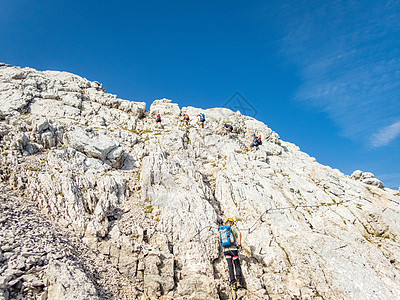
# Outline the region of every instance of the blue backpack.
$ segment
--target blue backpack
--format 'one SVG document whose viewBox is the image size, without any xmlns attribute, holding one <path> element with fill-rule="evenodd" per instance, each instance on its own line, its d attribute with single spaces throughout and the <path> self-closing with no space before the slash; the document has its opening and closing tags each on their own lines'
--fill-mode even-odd
<svg viewBox="0 0 400 300">
<path fill-rule="evenodd" d="M 223 247 L 227 247 L 235 245 L 235 238 L 230 225 L 223 225 L 225 226 L 220 227 L 219 231 L 221 243 Z"/>
<path fill-rule="evenodd" d="M 200 117 L 200 121 L 203 122 L 205 121 L 205 116 L 202 112 L 199 117 Z"/>
</svg>

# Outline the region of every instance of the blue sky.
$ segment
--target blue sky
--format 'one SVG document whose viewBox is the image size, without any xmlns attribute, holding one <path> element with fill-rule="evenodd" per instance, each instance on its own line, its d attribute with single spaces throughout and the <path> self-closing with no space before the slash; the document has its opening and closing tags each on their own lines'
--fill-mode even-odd
<svg viewBox="0 0 400 300">
<path fill-rule="evenodd" d="M 257 118 L 279 133 L 282 139 L 296 144 L 320 162 L 350 174 L 357 169 L 372 172 L 389 187 L 397 189 L 400 183 L 400 1 L 253 1 L 246 3 L 238 1 L 112 1 L 74 1 L 13 0 L 0 2 L 0 61 L 23 67 L 27 66 L 42 70 L 65 70 L 102 83 L 108 92 L 116 94 L 121 98 L 150 103 L 155 99 L 166 97 L 184 106 L 190 105 L 204 108 L 222 106 L 237 91 L 258 111 Z"/>
</svg>

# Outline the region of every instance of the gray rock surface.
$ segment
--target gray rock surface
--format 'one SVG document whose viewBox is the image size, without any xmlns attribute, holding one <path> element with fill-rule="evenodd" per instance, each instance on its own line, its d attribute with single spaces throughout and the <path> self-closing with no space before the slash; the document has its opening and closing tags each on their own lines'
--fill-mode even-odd
<svg viewBox="0 0 400 300">
<path fill-rule="evenodd" d="M 141 293 L 136 289 L 134 284 L 121 275 L 116 268 L 97 256 L 96 252 L 87 246 L 78 238 L 56 225 L 51 223 L 37 208 L 34 202 L 19 197 L 2 184 L 0 184 L 0 264 L 1 268 L 0 277 L 0 299 L 109 299 L 114 297 L 118 299 L 127 298 L 133 299 L 139 297 Z"/>
<path fill-rule="evenodd" d="M 358 180 L 368 185 L 376 186 L 376 187 L 384 189 L 384 184 L 379 180 L 370 172 L 363 172 L 359 170 L 357 170 L 353 172 L 351 176 L 352 179 Z"/>
<path fill-rule="evenodd" d="M 400 299 L 400 217 L 400 192 L 385 188 L 372 173 L 357 171 L 348 176 L 335 169 L 320 164 L 293 144 L 281 140 L 278 134 L 261 122 L 225 108 L 202 109 L 191 107 L 180 107 L 169 99 L 156 100 L 146 112 L 145 104 L 120 99 L 105 92 L 102 85 L 65 72 L 40 71 L 1 64 L 0 69 L 0 176 L 6 197 L 1 198 L 3 207 L 1 218 L 0 286 L 5 299 L 29 295 L 50 299 L 84 298 L 91 299 L 286 299 Z M 217 238 L 217 216 L 233 217 L 243 235 L 243 248 L 240 253 L 246 288 L 235 293 L 229 286 L 226 262 Z M 262 136 L 263 144 L 257 151 L 248 152 L 252 132 Z M 196 116 L 200 111 L 206 114 L 205 129 L 196 127 Z M 234 125 L 234 138 L 227 136 L 223 127 L 225 121 Z M 154 116 L 161 113 L 164 129 L 156 129 Z M 189 126 L 178 119 L 181 113 L 188 113 L 191 119 Z M 32 247 L 22 250 L 23 241 L 30 241 Z M 38 220 L 28 231 L 31 215 Z M 18 232 L 17 222 L 24 224 Z M 10 187 L 18 196 L 11 194 Z"/>
</svg>

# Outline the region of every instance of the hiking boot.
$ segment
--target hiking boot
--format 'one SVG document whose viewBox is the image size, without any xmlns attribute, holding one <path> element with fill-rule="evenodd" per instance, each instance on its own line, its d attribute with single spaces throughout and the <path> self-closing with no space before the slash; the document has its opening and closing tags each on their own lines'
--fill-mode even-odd
<svg viewBox="0 0 400 300">
<path fill-rule="evenodd" d="M 237 279 L 236 283 L 236 287 L 239 288 L 245 288 L 244 283 L 243 285 L 243 280 L 241 279 Z"/>
<path fill-rule="evenodd" d="M 238 289 L 238 285 L 237 282 L 233 282 L 231 283 L 232 289 L 236 291 Z"/>
</svg>

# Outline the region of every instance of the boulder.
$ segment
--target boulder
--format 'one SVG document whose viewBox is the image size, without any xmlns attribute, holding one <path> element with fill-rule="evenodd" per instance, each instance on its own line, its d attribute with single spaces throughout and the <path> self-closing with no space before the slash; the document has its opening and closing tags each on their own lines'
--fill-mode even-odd
<svg viewBox="0 0 400 300">
<path fill-rule="evenodd" d="M 112 161 L 117 161 L 121 158 L 124 153 L 122 149 L 116 149 L 120 146 L 116 142 L 107 136 L 102 134 L 97 135 L 92 137 L 89 137 L 86 131 L 80 127 L 78 127 L 73 130 L 64 134 L 64 142 L 67 146 L 71 147 L 76 150 L 85 153 L 88 157 L 98 158 L 102 160 L 110 159 Z"/>
<path fill-rule="evenodd" d="M 66 105 L 74 107 L 78 109 L 80 109 L 82 106 L 82 95 L 79 93 L 67 93 L 61 96 L 61 98 L 62 102 Z"/>
<path fill-rule="evenodd" d="M 28 120 L 28 123 L 31 124 L 33 132 L 40 134 L 49 128 L 49 123 L 46 117 L 35 115 L 31 115 Z"/>
<path fill-rule="evenodd" d="M 363 172 L 359 170 L 354 171 L 351 175 L 351 178 L 355 180 L 361 180 L 361 179 Z"/>
<path fill-rule="evenodd" d="M 375 178 L 373 178 L 369 177 L 371 178 L 366 178 L 361 181 L 366 184 L 375 186 L 382 189 L 385 187 L 383 183 L 379 180 Z"/>
<path fill-rule="evenodd" d="M 150 115 L 154 117 L 156 117 L 159 113 L 161 116 L 161 118 L 166 117 L 171 117 L 178 118 L 180 114 L 180 109 L 178 104 L 174 103 L 172 103 L 172 100 L 167 99 L 163 98 L 165 99 L 156 100 L 151 104 L 150 109 Z"/>
<path fill-rule="evenodd" d="M 363 172 L 359 170 L 355 170 L 350 177 L 355 180 L 360 181 L 366 184 L 375 186 L 382 189 L 384 188 L 384 184 L 379 180 L 375 178 L 374 174 L 370 172 Z"/>
<path fill-rule="evenodd" d="M 22 93 L 16 91 L 10 95 L 5 97 L 0 97 L 0 110 L 5 114 L 9 114 L 15 112 L 22 113 L 20 114 L 27 113 L 29 110 L 29 105 L 32 100 L 33 100 L 31 96 L 27 96 L 22 94 Z"/>
<path fill-rule="evenodd" d="M 116 99 L 119 101 L 119 105 L 118 108 L 123 111 L 127 113 L 131 114 L 140 118 L 144 116 L 146 104 L 145 102 L 135 102 L 127 100 L 120 99 Z"/>
<path fill-rule="evenodd" d="M 65 105 L 60 101 L 49 99 L 37 99 L 31 103 L 30 107 L 30 111 L 32 114 L 44 116 L 51 119 L 57 119 L 65 117 L 66 118 L 71 118 L 72 120 L 79 117 L 80 113 L 80 109 L 67 105 Z"/>
</svg>

